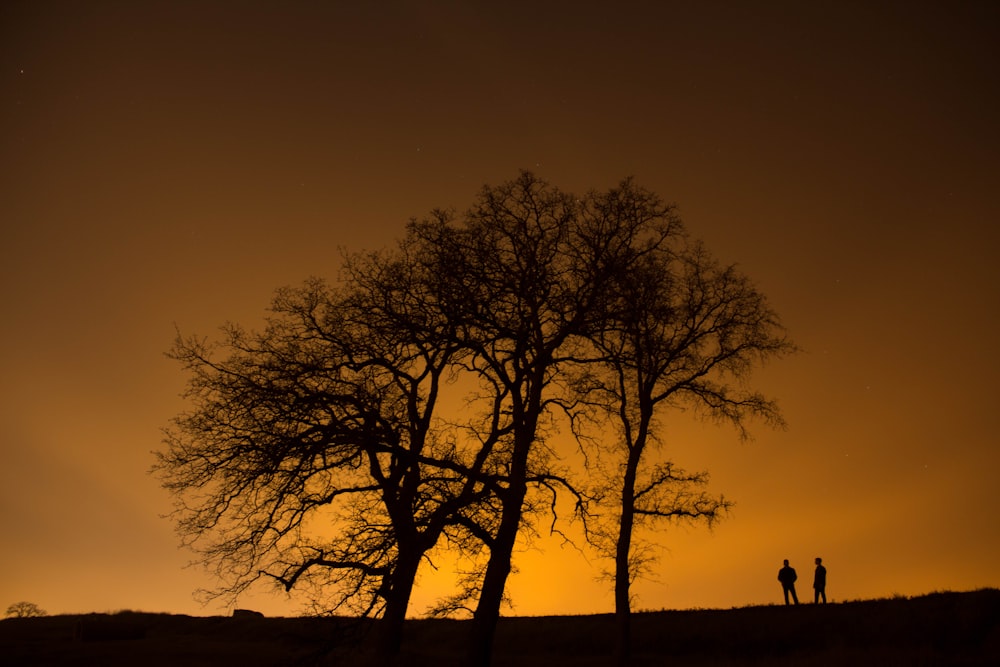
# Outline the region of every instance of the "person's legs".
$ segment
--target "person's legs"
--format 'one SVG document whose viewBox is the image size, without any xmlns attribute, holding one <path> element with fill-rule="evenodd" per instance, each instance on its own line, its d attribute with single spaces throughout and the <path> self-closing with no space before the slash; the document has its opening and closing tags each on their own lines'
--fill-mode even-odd
<svg viewBox="0 0 1000 667">
<path fill-rule="evenodd" d="M 786 605 L 790 605 L 789 598 L 789 589 L 787 586 L 783 586 L 784 600 Z"/>
<path fill-rule="evenodd" d="M 791 595 L 793 600 L 794 600 L 794 604 L 798 605 L 799 603 L 796 592 L 793 584 L 790 588 Z"/>
</svg>

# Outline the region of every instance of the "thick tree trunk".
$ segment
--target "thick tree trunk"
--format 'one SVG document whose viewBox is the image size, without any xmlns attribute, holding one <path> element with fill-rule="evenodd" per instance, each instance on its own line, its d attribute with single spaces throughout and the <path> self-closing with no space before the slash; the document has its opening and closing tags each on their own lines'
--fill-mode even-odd
<svg viewBox="0 0 1000 667">
<path fill-rule="evenodd" d="M 398 562 L 386 594 L 386 607 L 379 624 L 377 652 L 383 665 L 393 664 L 401 649 L 406 615 L 422 553 L 414 549 L 406 550 L 400 549 Z"/>
<path fill-rule="evenodd" d="M 629 663 L 631 639 L 630 576 L 629 560 L 634 522 L 634 506 L 635 482 L 639 460 L 636 450 L 631 449 L 629 455 L 623 480 L 621 495 L 621 515 L 615 557 L 615 590 L 616 658 L 619 666 L 623 667 Z"/>
<path fill-rule="evenodd" d="M 508 495 L 505 499 L 501 523 L 490 552 L 490 558 L 483 580 L 481 593 L 473 619 L 469 650 L 467 656 L 467 667 L 489 667 L 491 660 L 494 636 L 499 618 L 506 582 L 511 570 L 511 561 L 521 519 L 521 510 L 526 491 L 526 486 L 522 483 L 508 488 Z"/>
<path fill-rule="evenodd" d="M 523 505 L 527 492 L 527 460 L 534 438 L 535 419 L 531 419 L 528 424 L 516 438 L 512 455 L 508 486 L 502 499 L 503 505 L 501 521 L 493 542 L 490 547 L 490 557 L 484 577 L 481 594 L 474 614 L 467 663 L 467 667 L 489 667 L 492 656 L 493 642 L 507 579 L 510 573 L 512 556 L 520 526 Z"/>
</svg>

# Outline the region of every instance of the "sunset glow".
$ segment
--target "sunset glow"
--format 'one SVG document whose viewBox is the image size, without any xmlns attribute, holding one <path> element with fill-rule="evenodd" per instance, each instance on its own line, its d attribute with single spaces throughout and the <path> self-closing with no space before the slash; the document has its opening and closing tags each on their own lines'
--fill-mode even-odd
<svg viewBox="0 0 1000 667">
<path fill-rule="evenodd" d="M 736 502 L 730 515 L 714 527 L 673 525 L 643 536 L 664 546 L 651 577 L 636 584 L 634 609 L 729 608 L 782 601 L 777 569 L 789 558 L 808 600 L 814 557 L 823 557 L 831 601 L 1000 586 L 1000 536 L 993 517 L 1000 500 L 996 378 L 1000 376 L 999 79 L 1000 9 L 989 3 L 767 3 L 724 7 L 702 3 L 544 5 L 457 3 L 98 3 L 16 3 L 0 6 L 0 169 L 0 294 L 6 309 L 0 325 L 0 605 L 28 599 L 53 614 L 126 609 L 205 615 L 229 610 L 195 601 L 194 590 L 216 585 L 210 574 L 191 568 L 166 514 L 170 500 L 148 471 L 169 419 L 186 409 L 183 371 L 164 356 L 178 331 L 212 337 L 226 321 L 259 327 L 275 289 L 316 275 L 336 279 L 342 252 L 392 247 L 409 220 L 437 208 L 465 209 L 484 184 L 510 180 L 522 167 L 570 192 L 609 188 L 627 176 L 676 205 L 688 229 L 725 263 L 736 263 L 768 298 L 802 352 L 760 368 L 751 384 L 779 401 L 788 429 L 752 424 L 753 441 L 742 443 L 733 429 L 675 411 L 659 420 L 663 453 L 685 469 L 710 472 L 710 490 Z M 509 615 L 607 613 L 613 608 L 611 583 L 598 577 L 608 565 L 583 545 L 578 525 L 565 525 L 577 548 L 539 526 L 540 537 L 516 552 Z M 417 617 L 453 585 L 454 562 L 438 552 L 423 568 L 410 610 Z M 296 615 L 303 601 L 261 589 L 239 604 L 273 615 Z M 555 446 L 573 461 L 575 443 L 564 433 Z"/>
</svg>

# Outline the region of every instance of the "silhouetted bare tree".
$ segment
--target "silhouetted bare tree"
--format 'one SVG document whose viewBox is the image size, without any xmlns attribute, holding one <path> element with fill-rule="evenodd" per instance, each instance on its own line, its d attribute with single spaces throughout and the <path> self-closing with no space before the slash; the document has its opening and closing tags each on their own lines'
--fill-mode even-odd
<svg viewBox="0 0 1000 667">
<path fill-rule="evenodd" d="M 680 232 L 668 210 L 656 197 L 628 181 L 605 193 L 591 192 L 580 200 L 525 172 L 515 181 L 485 189 L 458 225 L 445 218 L 413 228 L 437 251 L 437 273 L 451 282 L 447 294 L 460 345 L 470 353 L 466 368 L 477 375 L 486 391 L 495 398 L 488 432 L 480 437 L 505 473 L 498 494 L 500 520 L 484 539 L 490 554 L 475 610 L 469 663 L 488 665 L 514 545 L 522 525 L 532 480 L 548 474 L 539 428 L 552 404 L 566 399 L 559 379 L 563 370 L 576 361 L 587 335 L 601 327 L 619 275 L 629 272 L 641 258 Z"/>
<path fill-rule="evenodd" d="M 715 521 L 731 505 L 722 497 L 712 497 L 700 489 L 708 482 L 707 473 L 687 473 L 665 460 L 647 466 L 648 450 L 657 439 L 655 425 L 656 413 L 687 406 L 714 420 L 732 423 L 743 438 L 747 438 L 746 420 L 756 417 L 775 427 L 783 423 L 775 402 L 746 387 L 746 380 L 757 365 L 795 350 L 778 318 L 765 299 L 734 266 L 721 267 L 700 244 L 681 239 L 680 244 L 655 248 L 618 277 L 604 326 L 593 338 L 603 368 L 591 371 L 578 386 L 610 414 L 619 438 L 618 515 L 614 545 L 615 607 L 618 627 L 617 650 L 622 665 L 628 662 L 630 627 L 630 585 L 645 567 L 649 550 L 634 548 L 634 529 L 642 522 L 659 519 Z"/>
<path fill-rule="evenodd" d="M 347 266 L 354 279 L 349 290 L 335 291 L 316 279 L 297 289 L 280 290 L 264 331 L 256 335 L 230 325 L 221 344 L 179 337 L 172 353 L 191 374 L 188 396 L 195 408 L 176 419 L 154 469 L 176 496 L 179 531 L 224 583 L 216 593 L 235 597 L 260 578 L 270 578 L 285 588 L 315 586 L 322 592 L 328 609 L 346 608 L 361 615 L 382 614 L 383 648 L 388 655 L 398 650 L 407 607 L 420 560 L 457 514 L 457 508 L 492 492 L 490 485 L 457 462 L 448 438 L 434 430 L 433 416 L 444 373 L 457 359 L 445 325 L 421 301 L 419 267 L 402 253 L 357 257 Z M 219 348 L 228 356 L 214 359 Z"/>
<path fill-rule="evenodd" d="M 24 601 L 11 604 L 5 612 L 5 617 L 18 618 L 29 618 L 46 616 L 48 614 L 35 603 Z"/>
<path fill-rule="evenodd" d="M 749 284 L 732 270 L 718 269 L 698 247 L 691 249 L 672 207 L 628 180 L 607 191 L 575 197 L 524 171 L 514 181 L 484 188 L 471 208 L 460 215 L 441 210 L 409 225 L 404 240 L 392 251 L 356 255 L 346 259 L 342 284 L 336 289 L 317 279 L 277 293 L 263 332 L 227 325 L 221 342 L 178 336 L 171 354 L 189 373 L 190 410 L 175 419 L 153 469 L 175 496 L 178 531 L 222 581 L 215 594 L 235 597 L 263 578 L 288 590 L 315 587 L 328 608 L 381 617 L 382 648 L 387 659 L 397 652 L 417 570 L 439 544 L 468 554 L 473 563 L 457 596 L 441 602 L 441 610 L 473 609 L 468 665 L 488 665 L 516 542 L 546 512 L 556 521 L 556 500 L 568 494 L 583 517 L 586 500 L 547 444 L 556 408 L 572 416 L 603 409 L 619 416 L 624 465 L 618 561 L 629 567 L 633 524 L 642 517 L 714 517 L 726 502 L 687 491 L 705 480 L 664 464 L 642 479 L 639 475 L 656 408 L 684 400 L 741 427 L 748 415 L 778 419 L 772 403 L 730 386 L 729 380 L 743 378 L 755 362 L 786 350 L 775 318 Z M 462 409 L 442 414 L 442 388 L 461 385 L 467 391 Z"/>
</svg>

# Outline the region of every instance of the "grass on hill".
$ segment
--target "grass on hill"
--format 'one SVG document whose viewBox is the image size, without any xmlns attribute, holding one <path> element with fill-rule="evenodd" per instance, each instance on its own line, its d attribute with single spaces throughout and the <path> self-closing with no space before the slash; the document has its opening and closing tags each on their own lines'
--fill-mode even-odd
<svg viewBox="0 0 1000 667">
<path fill-rule="evenodd" d="M 633 662 L 636 667 L 671 665 L 682 667 L 819 666 L 950 665 L 972 667 L 1000 665 L 1000 590 L 987 589 L 964 593 L 941 592 L 919 597 L 812 605 L 747 607 L 742 609 L 643 612 L 633 615 Z M 371 623 L 342 618 L 255 618 L 199 617 L 132 612 L 0 620 L 0 666 L 30 665 L 40 667 L 88 665 L 153 667 L 183 665 L 187 667 L 319 667 L 366 664 L 371 653 Z M 613 614 L 584 616 L 513 617 L 500 620 L 493 659 L 495 667 L 592 667 L 613 665 L 614 625 Z M 424 619 L 408 621 L 406 640 L 398 664 L 410 667 L 446 667 L 459 664 L 468 621 Z"/>
</svg>

